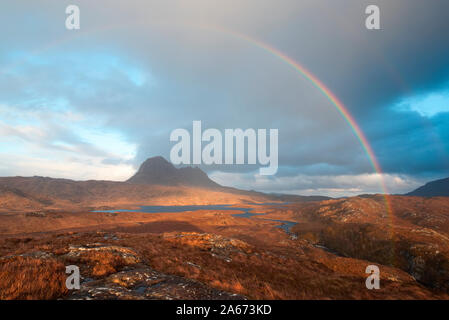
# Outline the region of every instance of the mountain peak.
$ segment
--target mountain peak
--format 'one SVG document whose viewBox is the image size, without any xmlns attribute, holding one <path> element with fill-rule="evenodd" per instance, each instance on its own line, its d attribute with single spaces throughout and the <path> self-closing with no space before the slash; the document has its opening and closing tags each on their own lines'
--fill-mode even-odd
<svg viewBox="0 0 449 320">
<path fill-rule="evenodd" d="M 169 186 L 180 185 L 202 187 L 219 187 L 219 185 L 212 181 L 205 172 L 198 168 L 189 167 L 177 168 L 171 163 L 161 156 L 158 156 L 149 158 L 140 165 L 139 170 L 126 182 L 139 184 L 162 185 L 171 185 Z"/>
<path fill-rule="evenodd" d="M 139 169 L 139 171 L 146 171 L 150 170 L 159 169 L 171 170 L 176 169 L 173 165 L 173 164 L 166 160 L 164 157 L 160 156 L 157 156 L 149 158 L 142 163 Z"/>
</svg>

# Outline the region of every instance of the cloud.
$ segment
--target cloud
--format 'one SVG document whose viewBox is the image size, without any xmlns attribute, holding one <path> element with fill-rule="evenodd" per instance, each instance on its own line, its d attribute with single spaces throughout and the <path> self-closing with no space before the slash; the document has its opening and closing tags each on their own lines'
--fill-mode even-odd
<svg viewBox="0 0 449 320">
<path fill-rule="evenodd" d="M 397 110 L 404 112 L 410 111 L 414 111 L 418 113 L 422 116 L 429 118 L 443 112 L 449 112 L 449 89 L 438 92 L 430 92 L 422 95 L 416 96 L 407 97 L 400 101 L 397 105 Z"/>
<path fill-rule="evenodd" d="M 279 128 L 279 169 L 273 191 L 348 194 L 380 191 L 369 183 L 373 168 L 364 150 L 348 125 L 328 99 L 310 82 L 279 58 L 237 35 L 241 33 L 275 47 L 305 66 L 333 91 L 350 111 L 368 138 L 379 160 L 392 192 L 404 191 L 406 186 L 393 180 L 398 177 L 414 186 L 416 182 L 447 175 L 449 142 L 448 113 L 433 96 L 445 91 L 449 79 L 448 4 L 437 1 L 302 1 L 284 0 L 174 1 L 76 1 L 81 10 L 81 30 L 71 33 L 64 26 L 66 0 L 48 7 L 45 1 L 19 1 L 2 6 L 0 13 L 0 28 L 15 31 L 5 34 L 0 48 L 0 110 L 2 147 L 23 157 L 27 151 L 29 171 L 53 174 L 49 166 L 33 165 L 33 157 L 61 164 L 69 158 L 83 159 L 85 166 L 78 166 L 76 160 L 67 165 L 67 175 L 73 176 L 71 165 L 78 167 L 80 177 L 97 177 L 96 169 L 117 167 L 119 172 L 126 172 L 132 162 L 134 169 L 148 156 L 162 155 L 168 158 L 171 146 L 169 133 L 176 128 L 191 129 L 192 120 L 201 120 L 205 128 Z M 201 166 L 211 174 L 227 176 L 233 184 L 269 190 L 263 181 L 252 179 L 252 166 L 213 167 Z M 367 4 L 380 4 L 382 31 L 367 31 L 364 26 L 364 10 Z M 23 172 L 17 165 L 6 166 L 4 174 Z M 63 175 L 63 165 L 56 174 Z"/>
<path fill-rule="evenodd" d="M 9 168 L 3 171 L 3 175 L 23 175 L 28 172 L 34 175 L 43 175 L 65 177 L 62 173 L 63 163 L 67 164 L 66 177 L 71 177 L 77 179 L 81 177 L 89 179 L 97 178 L 108 179 L 126 178 L 133 170 L 131 160 L 135 155 L 135 146 L 124 141 L 119 134 L 112 131 L 99 128 L 92 122 L 72 113 L 57 113 L 46 110 L 37 110 L 21 113 L 19 108 L 1 105 L 0 110 L 2 117 L 0 121 L 0 134 L 1 158 L 4 168 Z M 117 165 L 113 173 L 109 171 L 113 164 Z M 8 167 L 5 165 L 11 160 Z M 78 169 L 73 171 L 73 167 Z"/>
<path fill-rule="evenodd" d="M 72 157 L 58 157 L 50 160 L 44 157 L 21 155 L 12 155 L 8 153 L 0 152 L 0 176 L 47 176 L 55 178 L 63 178 L 77 180 L 91 180 L 89 179 L 102 180 L 123 181 L 134 175 L 134 168 L 130 165 L 123 164 L 117 165 L 104 164 L 99 159 L 82 157 L 78 158 Z"/>
<path fill-rule="evenodd" d="M 413 190 L 422 185 L 423 181 L 399 175 L 371 173 L 355 175 L 309 175 L 299 174 L 294 176 L 276 177 L 261 176 L 257 174 L 247 174 L 245 175 L 233 173 L 213 172 L 210 177 L 216 182 L 223 185 L 236 187 L 249 190 L 256 190 L 265 192 L 278 193 L 308 195 L 322 195 L 336 197 L 355 195 L 366 193 L 385 193 L 380 183 L 385 183 L 387 191 L 393 190 L 397 193 L 405 193 Z"/>
</svg>

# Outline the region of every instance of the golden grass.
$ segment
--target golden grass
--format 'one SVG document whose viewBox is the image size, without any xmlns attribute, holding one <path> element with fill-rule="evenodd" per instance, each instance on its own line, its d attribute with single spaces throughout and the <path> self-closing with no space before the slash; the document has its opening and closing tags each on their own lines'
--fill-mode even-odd
<svg viewBox="0 0 449 320">
<path fill-rule="evenodd" d="M 55 299 L 65 295 L 68 291 L 65 285 L 66 276 L 65 273 L 65 267 L 62 263 L 52 259 L 38 259 L 19 256 L 5 259 L 0 262 L 0 299 L 15 299 L 26 300 Z"/>
<path fill-rule="evenodd" d="M 68 248 L 72 245 L 84 245 L 97 242 L 130 248 L 141 258 L 142 262 L 163 273 L 176 275 L 196 280 L 215 288 L 243 295 L 251 299 L 350 299 L 433 298 L 433 294 L 412 280 L 406 280 L 402 274 L 400 282 L 382 280 L 382 289 L 375 292 L 364 287 L 366 261 L 328 257 L 316 251 L 303 251 L 292 242 L 289 247 L 272 247 L 268 248 L 248 246 L 239 242 L 233 242 L 232 247 L 212 246 L 206 236 L 192 237 L 183 242 L 184 237 L 178 238 L 167 238 L 162 235 L 142 234 L 118 234 L 119 241 L 105 240 L 102 233 L 82 233 L 78 234 L 60 234 L 39 238 L 16 240 L 0 240 L 0 256 L 42 250 L 58 255 L 61 263 L 51 259 L 43 260 L 19 257 L 3 260 L 0 265 L 0 299 L 54 299 L 66 295 L 64 265 L 75 264 L 79 266 L 82 276 L 101 278 L 118 271 L 130 262 L 108 251 L 99 251 L 84 252 L 79 256 L 67 258 Z"/>
</svg>

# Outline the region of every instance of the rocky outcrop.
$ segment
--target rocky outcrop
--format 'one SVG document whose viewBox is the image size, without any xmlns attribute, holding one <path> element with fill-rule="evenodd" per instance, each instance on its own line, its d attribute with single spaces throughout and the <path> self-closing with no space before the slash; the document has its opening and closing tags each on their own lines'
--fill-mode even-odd
<svg viewBox="0 0 449 320">
<path fill-rule="evenodd" d="M 196 281 L 177 276 L 165 274 L 152 269 L 145 265 L 139 264 L 131 267 L 127 267 L 122 271 L 113 274 L 103 279 L 97 280 L 87 278 L 82 282 L 80 290 L 73 291 L 66 299 L 95 300 L 129 299 L 138 300 L 151 299 L 172 300 L 183 299 L 190 300 L 194 299 L 221 300 L 229 300 L 244 299 L 245 297 L 215 289 Z"/>
</svg>

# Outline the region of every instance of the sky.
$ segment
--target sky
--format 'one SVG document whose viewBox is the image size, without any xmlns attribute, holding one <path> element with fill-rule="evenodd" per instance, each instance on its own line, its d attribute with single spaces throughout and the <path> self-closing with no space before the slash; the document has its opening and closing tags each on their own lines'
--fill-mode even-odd
<svg viewBox="0 0 449 320">
<path fill-rule="evenodd" d="M 192 131 L 192 121 L 201 119 L 203 128 L 279 129 L 279 169 L 274 176 L 260 176 L 258 165 L 200 165 L 213 180 L 224 185 L 267 192 L 313 195 L 345 196 L 384 192 L 382 180 L 390 193 L 408 192 L 428 181 L 449 176 L 449 2 L 437 0 L 362 1 L 358 0 L 278 0 L 206 0 L 126 1 L 108 0 L 84 1 L 17 0 L 1 2 L 0 10 L 0 176 L 46 176 L 79 180 L 96 179 L 122 181 L 131 176 L 146 158 L 161 155 L 168 159 L 173 143 L 169 139 L 171 131 L 180 127 Z M 383 171 L 376 173 L 367 154 L 349 125 L 326 96 L 289 64 L 256 44 L 275 48 L 309 70 L 343 103 L 366 137 Z M 380 30 L 367 30 L 365 9 L 370 3 L 380 7 Z M 80 9 L 80 30 L 67 30 L 65 7 L 75 3 Z"/>
</svg>

